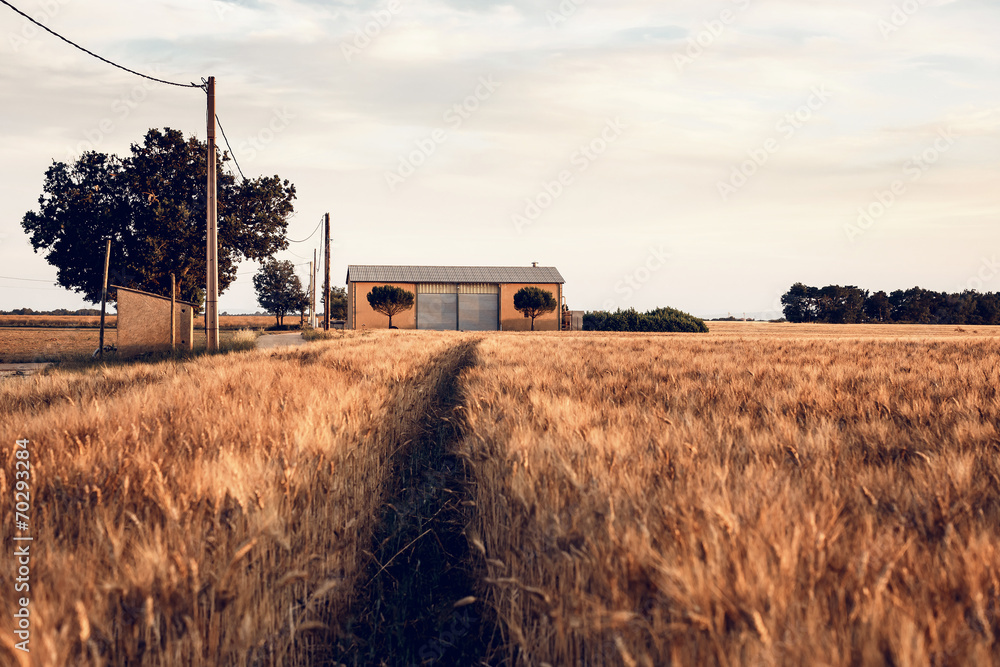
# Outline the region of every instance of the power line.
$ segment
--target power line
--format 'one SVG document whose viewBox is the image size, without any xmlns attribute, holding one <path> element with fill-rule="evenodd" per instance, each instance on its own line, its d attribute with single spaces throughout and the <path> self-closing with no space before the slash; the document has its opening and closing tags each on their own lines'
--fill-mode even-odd
<svg viewBox="0 0 1000 667">
<path fill-rule="evenodd" d="M 218 124 L 226 144 L 229 149 L 229 153 L 233 160 L 240 174 L 244 181 L 247 180 L 241 169 L 235 156 L 235 154 L 230 145 L 227 137 L 218 115 L 216 113 L 216 120 Z"/>
<path fill-rule="evenodd" d="M 4 279 L 24 281 L 39 282 L 45 282 L 50 283 L 54 280 L 46 279 L 35 279 L 15 277 L 5 276 L 0 276 L 0 278 Z"/>
<path fill-rule="evenodd" d="M 322 217 L 317 226 L 314 230 L 309 236 L 302 240 L 296 240 L 286 239 L 291 243 L 303 243 L 309 241 L 319 230 L 324 220 Z"/>
<path fill-rule="evenodd" d="M 16 286 L 0 285 L 0 289 L 7 289 L 30 290 L 53 291 L 64 291 L 63 288 L 51 287 L 30 287 Z"/>
<path fill-rule="evenodd" d="M 259 272 L 259 268 L 257 271 L 239 272 L 236 274 L 237 276 L 254 275 Z M 306 266 L 311 262 L 303 262 L 305 263 L 293 264 L 294 267 Z"/>
<path fill-rule="evenodd" d="M 89 55 L 117 68 L 146 79 L 160 83 L 173 86 L 187 88 L 202 88 L 202 84 L 191 83 L 187 84 L 177 83 L 149 76 L 115 63 L 87 49 L 59 34 L 55 32 L 19 9 L 6 0 L 0 0 L 0 2 L 31 22 L 46 31 L 65 42 Z"/>
</svg>

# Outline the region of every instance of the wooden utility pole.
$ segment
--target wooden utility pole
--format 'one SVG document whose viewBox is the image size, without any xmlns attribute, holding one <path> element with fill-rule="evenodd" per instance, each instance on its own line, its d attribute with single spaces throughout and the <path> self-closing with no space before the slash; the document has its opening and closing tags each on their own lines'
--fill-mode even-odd
<svg viewBox="0 0 1000 667">
<path fill-rule="evenodd" d="M 325 270 L 324 293 L 324 331 L 329 331 L 330 327 L 331 313 L 330 266 L 331 255 L 330 248 L 330 238 L 331 234 L 330 221 L 330 213 L 325 213 Z"/>
<path fill-rule="evenodd" d="M 171 273 L 171 303 L 170 318 L 171 316 L 170 329 L 171 349 L 173 352 L 176 348 L 176 277 L 174 273 Z"/>
<path fill-rule="evenodd" d="M 111 242 L 108 238 L 106 245 L 106 250 L 103 277 L 100 325 L 98 357 L 103 360 L 104 346 L 105 320 L 106 307 L 107 289 L 109 269 Z"/>
<path fill-rule="evenodd" d="M 317 298 L 316 300 L 317 290 L 317 283 L 318 263 L 317 252 L 314 248 L 314 257 L 313 261 L 310 265 L 311 274 L 310 279 L 312 310 L 312 314 L 311 327 L 316 328 L 318 324 L 318 319 L 316 314 Z"/>
<path fill-rule="evenodd" d="M 313 296 L 314 277 L 313 268 L 313 261 L 309 262 L 310 277 L 308 289 L 309 301 L 309 309 L 310 313 L 309 318 L 309 325 L 314 328 L 314 316 L 315 314 Z"/>
<path fill-rule="evenodd" d="M 207 117 L 207 135 L 208 139 L 207 168 L 207 275 L 205 323 L 208 352 L 214 352 L 219 350 L 218 290 L 218 250 L 217 227 L 217 184 L 216 131 L 215 77 L 209 77 L 207 85 L 208 100 Z"/>
</svg>

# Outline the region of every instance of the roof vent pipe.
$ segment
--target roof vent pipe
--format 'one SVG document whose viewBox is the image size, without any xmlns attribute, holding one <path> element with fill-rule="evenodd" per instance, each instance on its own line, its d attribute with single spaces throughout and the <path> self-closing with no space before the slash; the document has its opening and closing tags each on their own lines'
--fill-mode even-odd
<svg viewBox="0 0 1000 667">
<path fill-rule="evenodd" d="M 532 262 L 532 267 L 536 267 L 538 266 L 538 262 Z"/>
</svg>

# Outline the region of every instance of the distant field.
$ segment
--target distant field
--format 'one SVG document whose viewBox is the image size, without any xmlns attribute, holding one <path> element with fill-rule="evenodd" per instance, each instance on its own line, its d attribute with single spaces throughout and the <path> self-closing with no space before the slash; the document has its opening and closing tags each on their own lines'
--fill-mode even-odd
<svg viewBox="0 0 1000 667">
<path fill-rule="evenodd" d="M 848 324 L 842 325 L 751 322 L 706 322 L 711 336 L 740 337 L 755 336 L 832 339 L 837 338 L 965 338 L 981 336 L 1000 337 L 1000 326 L 952 325 L 864 324 Z"/>
<path fill-rule="evenodd" d="M 0 327 L 21 327 L 40 328 L 44 327 L 67 328 L 90 328 L 99 327 L 100 316 L 59 316 L 37 315 L 0 315 Z M 115 315 L 108 315 L 105 322 L 107 327 L 114 327 L 117 319 Z"/>
<path fill-rule="evenodd" d="M 26 327 L 0 328 L 0 363 L 45 362 L 83 360 L 89 358 L 98 347 L 99 329 L 88 328 Z M 195 330 L 194 343 L 196 349 L 205 347 L 205 330 Z M 105 331 L 105 345 L 117 345 L 117 332 L 114 328 Z M 237 328 L 220 330 L 220 342 L 224 344 L 236 334 Z"/>
<path fill-rule="evenodd" d="M 98 329 L 78 328 L 35 328 L 19 326 L 15 328 L 0 328 L 0 363 L 37 362 L 70 360 L 87 358 L 98 347 L 99 333 Z M 116 331 L 106 331 L 105 340 L 106 344 L 114 344 L 116 339 Z"/>
<path fill-rule="evenodd" d="M 0 327 L 61 328 L 99 328 L 100 316 L 95 316 L 0 315 Z M 263 328 L 273 325 L 275 321 L 274 316 L 244 316 L 220 316 L 220 329 Z M 117 319 L 116 315 L 107 315 L 106 320 L 106 327 L 115 328 Z M 195 323 L 195 329 L 204 328 L 204 318 L 196 318 Z M 298 321 L 293 318 L 285 318 L 291 323 Z"/>
</svg>

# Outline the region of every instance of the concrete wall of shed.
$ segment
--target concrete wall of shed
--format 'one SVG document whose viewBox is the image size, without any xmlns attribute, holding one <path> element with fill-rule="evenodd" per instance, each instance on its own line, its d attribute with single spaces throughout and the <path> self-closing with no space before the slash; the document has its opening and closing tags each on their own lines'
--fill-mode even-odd
<svg viewBox="0 0 1000 667">
<path fill-rule="evenodd" d="M 118 288 L 117 315 L 118 350 L 120 355 L 128 356 L 149 352 L 162 352 L 171 350 L 170 319 L 171 299 L 146 293 Z M 189 303 L 177 302 L 175 314 L 177 350 L 191 350 L 193 346 L 194 309 Z"/>
</svg>

